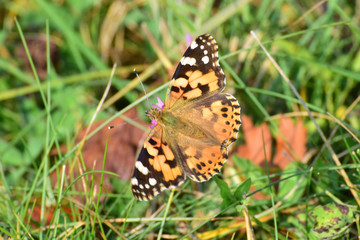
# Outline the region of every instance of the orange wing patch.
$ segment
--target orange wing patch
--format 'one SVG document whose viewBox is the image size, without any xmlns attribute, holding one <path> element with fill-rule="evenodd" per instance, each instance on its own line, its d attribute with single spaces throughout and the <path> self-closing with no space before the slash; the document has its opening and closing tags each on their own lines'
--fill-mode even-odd
<svg viewBox="0 0 360 240">
<path fill-rule="evenodd" d="M 174 155 L 169 146 L 165 144 L 161 144 L 160 140 L 155 138 L 150 139 L 156 141 L 158 140 L 160 144 L 159 144 L 157 148 L 162 150 L 162 154 L 151 155 L 155 157 L 149 158 L 149 162 L 150 164 L 154 169 L 154 170 L 158 172 L 162 172 L 164 178 L 163 180 L 167 182 L 176 180 L 176 178 L 182 175 L 181 168 L 176 165 L 176 161 Z M 152 146 L 147 146 L 148 151 L 149 155 L 150 153 L 149 149 L 157 149 Z M 160 150 L 156 150 L 157 153 Z M 149 142 L 146 143 L 149 144 Z"/>
<path fill-rule="evenodd" d="M 184 162 L 187 166 L 183 169 L 186 169 L 186 175 L 190 178 L 195 181 L 206 181 L 210 179 L 214 175 L 220 172 L 220 170 L 223 164 L 227 159 L 227 153 L 225 156 L 221 151 L 221 147 L 217 145 L 205 148 L 195 154 L 191 155 L 186 155 L 186 158 Z"/>
<path fill-rule="evenodd" d="M 214 123 L 213 128 L 219 141 L 221 142 L 223 147 L 226 148 L 237 139 L 237 135 L 240 127 L 241 122 L 240 115 L 240 107 L 238 102 L 232 95 L 228 94 L 222 94 L 222 100 L 214 101 L 211 105 L 211 112 L 217 116 L 218 120 Z"/>
</svg>

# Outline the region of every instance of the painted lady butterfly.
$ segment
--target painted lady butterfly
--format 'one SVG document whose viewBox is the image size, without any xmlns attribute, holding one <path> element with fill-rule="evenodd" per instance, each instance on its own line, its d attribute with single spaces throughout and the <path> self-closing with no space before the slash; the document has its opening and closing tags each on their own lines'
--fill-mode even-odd
<svg viewBox="0 0 360 240">
<path fill-rule="evenodd" d="M 218 47 L 213 37 L 207 33 L 195 39 L 187 49 L 177 67 L 166 95 L 165 104 L 159 102 L 153 109 L 147 111 L 147 115 L 151 118 L 154 125 L 142 149 L 136 162 L 132 179 L 132 191 L 135 197 L 140 200 L 149 200 L 165 189 L 175 187 L 183 183 L 187 176 L 191 179 L 199 182 L 209 180 L 213 175 L 217 174 L 228 157 L 228 147 L 236 140 L 241 122 L 240 117 L 240 107 L 238 102 L 231 94 L 221 93 L 226 83 L 224 74 L 219 64 L 218 55 Z"/>
</svg>

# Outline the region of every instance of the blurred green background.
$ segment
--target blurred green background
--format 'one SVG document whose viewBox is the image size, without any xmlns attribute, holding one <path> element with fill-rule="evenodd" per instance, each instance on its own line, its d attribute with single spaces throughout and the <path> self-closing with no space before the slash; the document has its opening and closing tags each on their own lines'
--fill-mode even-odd
<svg viewBox="0 0 360 240">
<path fill-rule="evenodd" d="M 33 0 L 0 1 L 0 171 L 0 232 L 3 237 L 37 239 L 63 238 L 80 239 L 90 238 L 111 239 L 177 239 L 183 237 L 190 239 L 244 239 L 248 230 L 243 219 L 245 206 L 252 221 L 256 239 L 346 237 L 353 238 L 359 234 L 359 199 L 360 73 L 360 1 L 295 1 L 255 1 L 170 1 Z M 138 70 L 152 104 L 157 96 L 164 98 L 167 85 L 187 45 L 186 35 L 194 37 L 209 32 L 219 44 L 220 63 L 227 77 L 227 91 L 237 97 L 242 108 L 243 120 L 238 141 L 233 146 L 233 154 L 218 178 L 199 184 L 187 180 L 168 202 L 171 191 L 166 191 L 150 202 L 135 201 L 131 193 L 129 180 L 138 149 L 146 135 L 144 111 L 149 108 L 144 97 L 144 92 L 132 69 Z M 303 105 L 249 32 L 254 31 L 303 99 L 315 120 L 312 120 Z M 95 111 L 108 84 L 115 62 L 116 69 L 109 92 L 99 111 Z M 320 222 L 319 218 L 330 215 L 329 210 L 341 221 Z M 122 115 L 127 112 L 126 124 L 109 131 L 106 126 L 123 122 Z M 279 139 L 283 139 L 291 155 L 283 154 Z M 315 206 L 331 206 L 320 212 Z M 319 229 L 326 229 L 327 235 L 321 235 Z M 257 162 L 253 153 L 261 155 Z M 244 200 L 242 195 L 244 191 L 249 193 Z"/>
</svg>

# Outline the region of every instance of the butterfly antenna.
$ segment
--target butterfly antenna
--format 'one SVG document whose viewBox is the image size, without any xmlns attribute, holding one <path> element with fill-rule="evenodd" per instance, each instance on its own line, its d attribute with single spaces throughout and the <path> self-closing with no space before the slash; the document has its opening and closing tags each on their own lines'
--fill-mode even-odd
<svg viewBox="0 0 360 240">
<path fill-rule="evenodd" d="M 116 127 L 123 126 L 129 124 L 131 124 L 136 126 L 139 124 L 135 121 L 141 118 L 141 116 L 134 118 L 134 119 L 126 117 L 127 116 L 121 115 L 120 114 L 120 118 L 122 118 L 125 122 L 118 124 L 109 126 L 108 129 L 112 129 Z"/>
<path fill-rule="evenodd" d="M 108 126 L 108 129 L 112 129 L 116 127 L 122 126 L 127 124 L 129 123 L 125 122 L 123 123 L 114 125 Z"/>
<path fill-rule="evenodd" d="M 146 97 L 149 107 L 150 110 L 151 106 L 148 96 L 147 98 L 147 94 L 144 86 L 140 78 L 138 73 L 134 67 L 134 70 L 133 70 L 140 82 Z"/>
<path fill-rule="evenodd" d="M 134 119 L 130 119 L 125 117 L 126 116 L 121 116 L 126 122 L 115 125 L 112 125 L 107 128 L 109 129 L 113 129 L 113 128 L 125 125 L 132 121 L 135 122 L 133 121 L 141 118 L 139 117 L 138 117 Z M 149 107 L 150 109 L 151 107 L 148 97 L 147 96 L 147 94 L 145 88 L 139 76 L 139 75 L 135 68 L 134 70 L 133 70 L 140 82 L 146 97 Z"/>
</svg>

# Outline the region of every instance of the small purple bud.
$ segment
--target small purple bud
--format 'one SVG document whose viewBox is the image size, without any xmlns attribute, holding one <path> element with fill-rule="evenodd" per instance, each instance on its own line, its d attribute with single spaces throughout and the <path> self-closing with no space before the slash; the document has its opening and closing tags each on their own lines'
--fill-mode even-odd
<svg viewBox="0 0 360 240">
<path fill-rule="evenodd" d="M 188 46 L 192 43 L 193 39 L 191 35 L 187 33 L 186 32 L 185 38 Z"/>
</svg>

